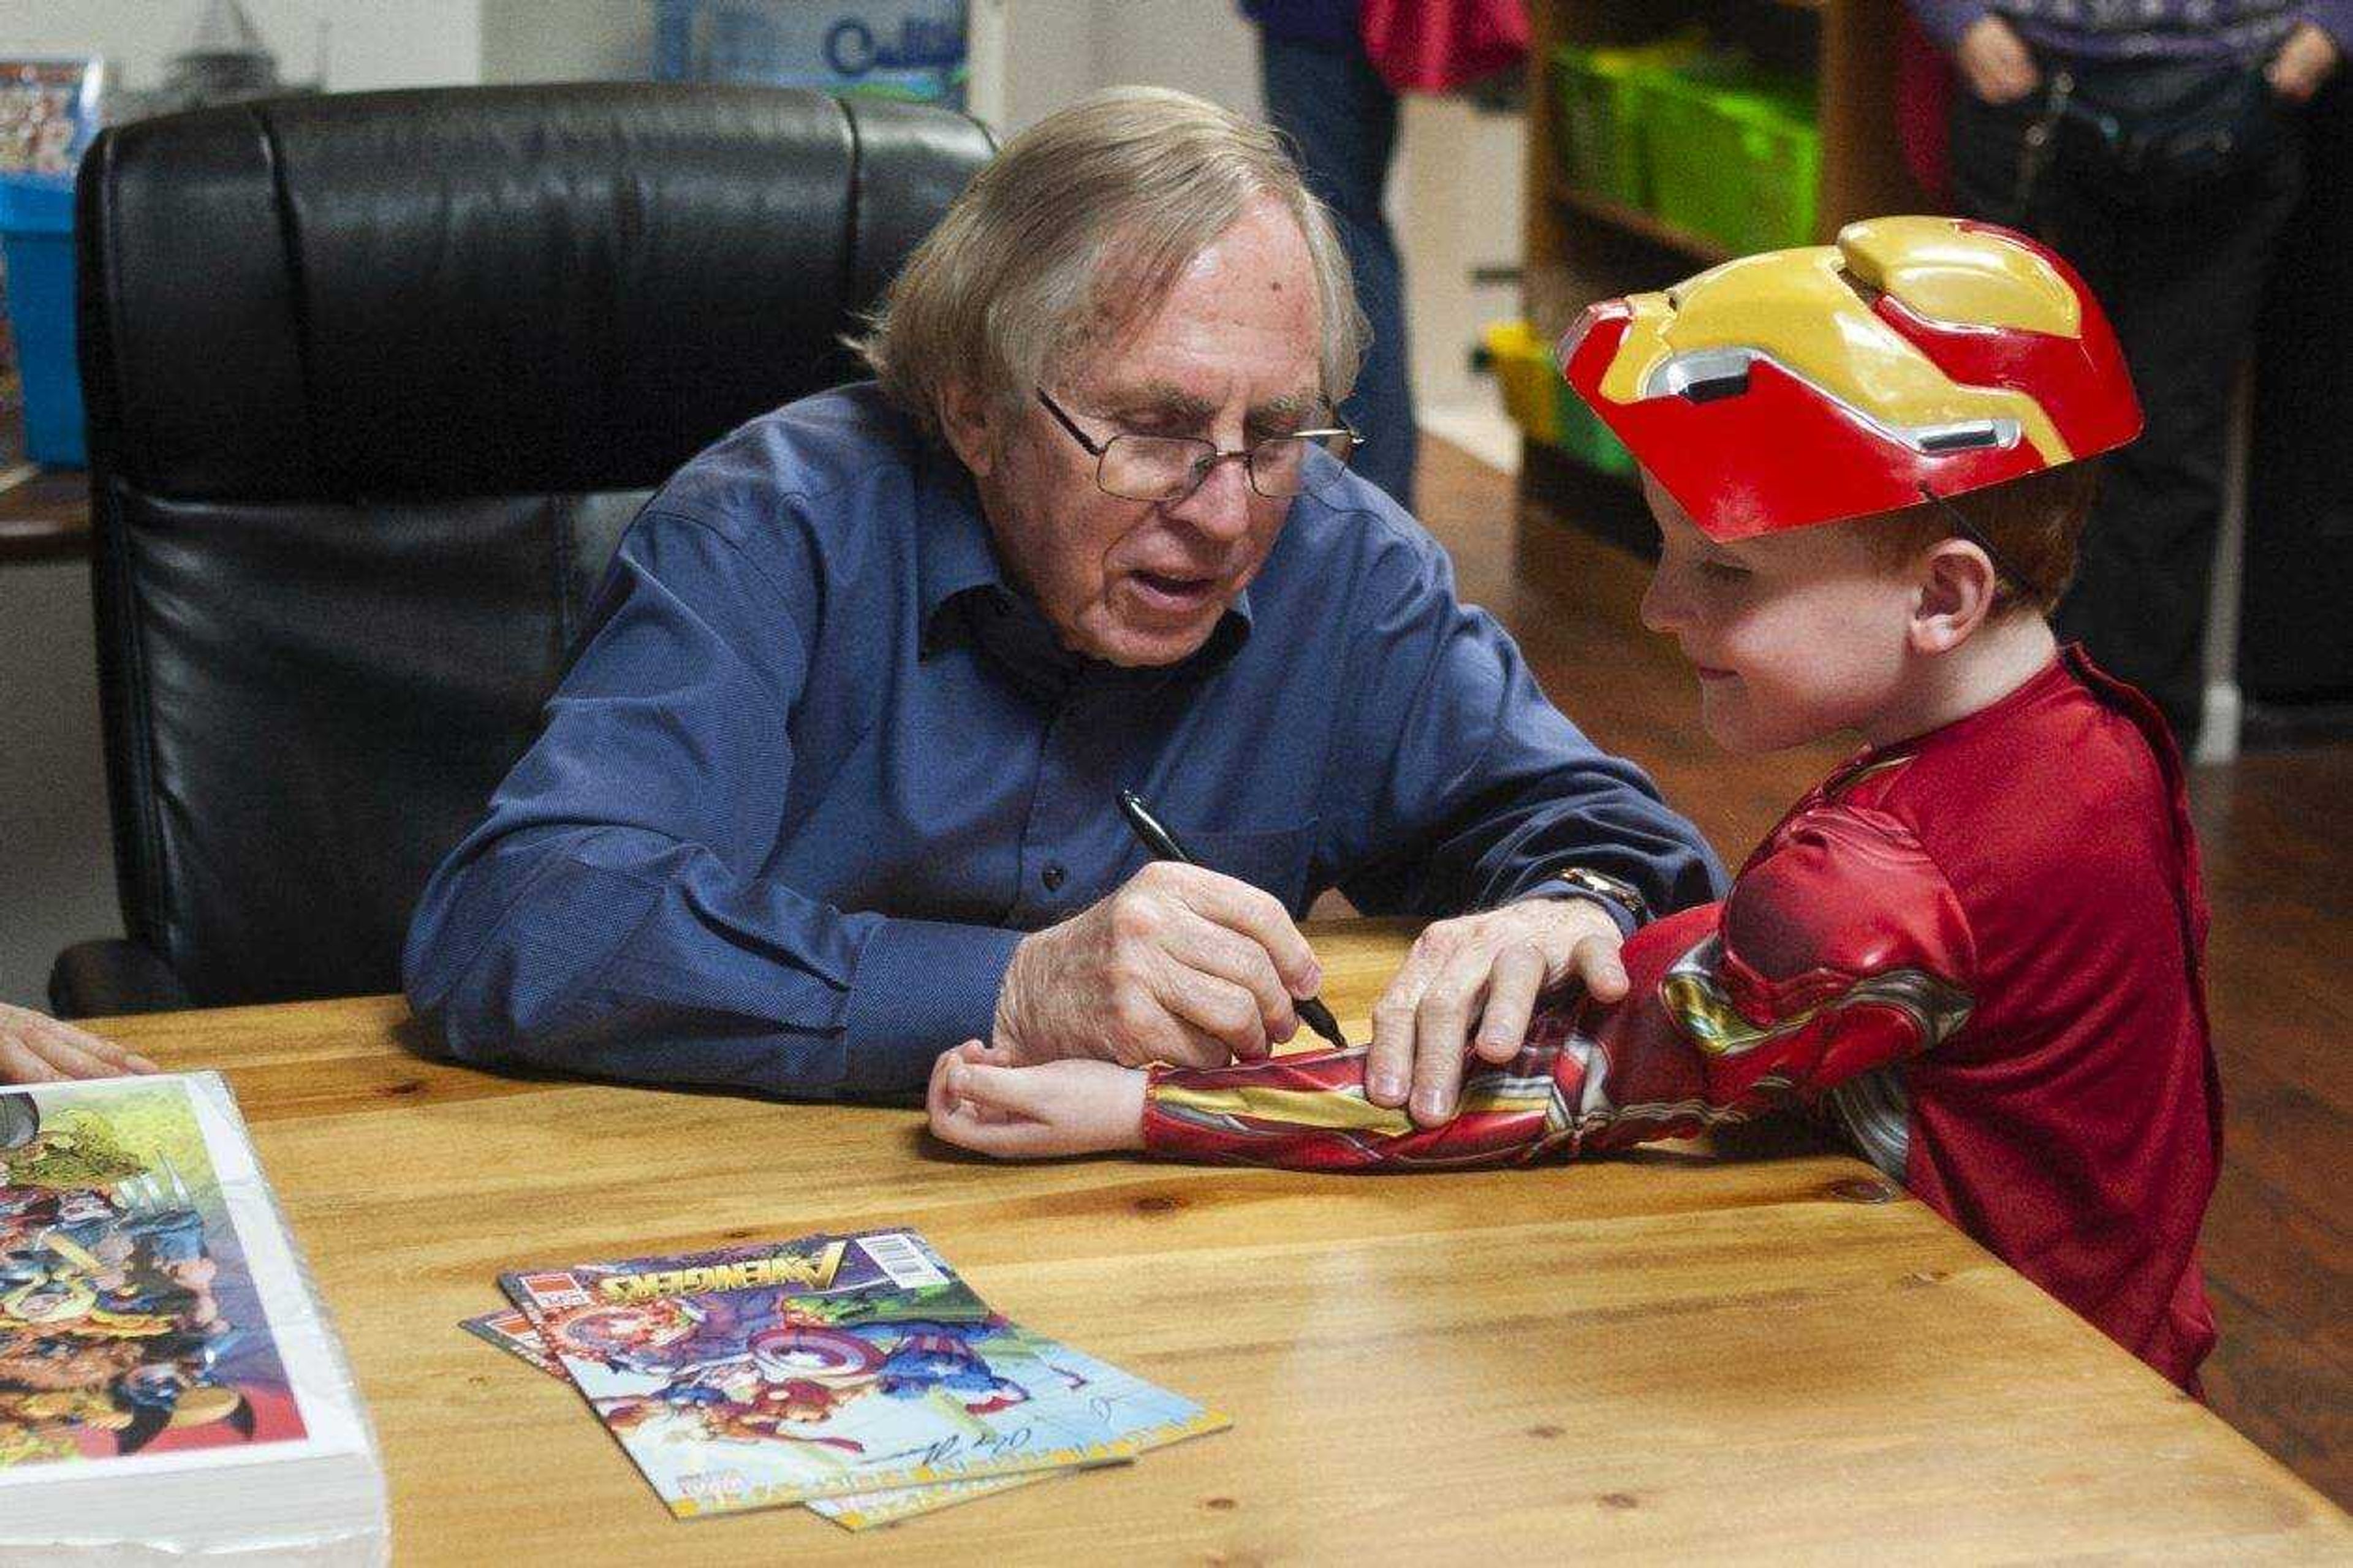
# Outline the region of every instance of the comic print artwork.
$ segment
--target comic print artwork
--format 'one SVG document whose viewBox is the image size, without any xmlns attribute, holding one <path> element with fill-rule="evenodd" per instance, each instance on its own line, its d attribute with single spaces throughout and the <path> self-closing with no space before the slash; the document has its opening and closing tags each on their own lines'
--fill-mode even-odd
<svg viewBox="0 0 2353 1568">
<path fill-rule="evenodd" d="M 809 1500 L 802 1506 L 853 1531 L 889 1523 L 1051 1478 L 1050 1473 L 1019 1473 Z M 559 1382 L 570 1384 L 570 1376 L 543 1345 L 526 1311 L 510 1308 L 463 1319 L 458 1326 Z"/>
<path fill-rule="evenodd" d="M 76 1468 L 117 1467 L 131 1458 L 249 1449 L 305 1437 L 306 1426 L 223 1192 L 188 1079 L 158 1078 L 0 1092 L 0 1480 Z"/>
<path fill-rule="evenodd" d="M 685 1517 L 1124 1460 L 1145 1449 L 1227 1426 L 1226 1418 L 994 1313 L 918 1236 L 907 1231 L 873 1231 L 506 1275 L 501 1283 L 530 1315 L 540 1337 L 676 1515 Z M 859 1498 L 881 1514 L 912 1510 L 924 1500 Z"/>
</svg>

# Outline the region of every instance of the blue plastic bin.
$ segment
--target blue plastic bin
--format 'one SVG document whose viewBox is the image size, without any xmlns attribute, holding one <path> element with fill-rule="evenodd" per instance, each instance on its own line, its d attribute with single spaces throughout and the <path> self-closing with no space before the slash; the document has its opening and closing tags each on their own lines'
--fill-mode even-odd
<svg viewBox="0 0 2353 1568">
<path fill-rule="evenodd" d="M 33 461 L 65 467 L 86 467 L 84 417 L 76 353 L 75 297 L 72 233 L 73 190 L 69 181 L 34 176 L 0 175 L 0 248 L 5 250 L 7 302 L 23 388 L 26 453 Z"/>
</svg>

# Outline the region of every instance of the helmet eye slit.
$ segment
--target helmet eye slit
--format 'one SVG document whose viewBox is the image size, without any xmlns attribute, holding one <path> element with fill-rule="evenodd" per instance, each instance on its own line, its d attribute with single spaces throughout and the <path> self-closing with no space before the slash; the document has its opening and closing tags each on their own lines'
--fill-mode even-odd
<svg viewBox="0 0 2353 1568">
<path fill-rule="evenodd" d="M 1858 299 L 1866 310 L 1873 310 L 1878 301 L 1887 291 L 1859 276 L 1847 267 L 1840 266 L 1835 270 L 1837 277 Z"/>
<path fill-rule="evenodd" d="M 1755 353 L 1745 348 L 1716 348 L 1680 354 L 1658 368 L 1645 395 L 1680 396 L 1695 405 L 1742 395 L 1748 391 Z"/>
</svg>

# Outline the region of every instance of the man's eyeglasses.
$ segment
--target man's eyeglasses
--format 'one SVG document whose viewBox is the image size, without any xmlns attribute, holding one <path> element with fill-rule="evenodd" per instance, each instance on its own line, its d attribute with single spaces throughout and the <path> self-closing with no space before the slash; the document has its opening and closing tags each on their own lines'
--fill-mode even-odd
<svg viewBox="0 0 2353 1568">
<path fill-rule="evenodd" d="M 1344 467 L 1362 437 L 1345 423 L 1266 438 L 1240 450 L 1223 450 L 1203 438 L 1119 433 L 1098 444 L 1040 387 L 1036 395 L 1052 416 L 1095 459 L 1098 488 L 1120 499 L 1161 503 L 1178 501 L 1195 492 L 1220 462 L 1241 460 L 1252 489 L 1267 499 L 1290 499 L 1310 487 L 1311 448 L 1319 448 Z"/>
</svg>

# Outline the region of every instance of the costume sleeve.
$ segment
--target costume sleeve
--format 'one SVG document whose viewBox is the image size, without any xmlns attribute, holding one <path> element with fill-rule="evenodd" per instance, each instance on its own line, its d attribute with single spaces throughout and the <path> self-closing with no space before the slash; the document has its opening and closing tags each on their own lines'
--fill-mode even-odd
<svg viewBox="0 0 2353 1568">
<path fill-rule="evenodd" d="M 547 705 L 540 735 L 494 795 L 487 816 L 452 852 L 425 889 L 404 953 L 406 989 L 418 1015 L 457 1058 L 487 1065 L 523 1065 L 628 1079 L 822 1096 L 898 1092 L 920 1084 L 938 1049 L 987 1029 L 1017 932 L 842 912 L 799 893 L 770 873 L 759 859 L 776 840 L 796 760 L 786 719 L 801 694 L 820 591 L 818 573 L 753 557 L 710 521 L 654 510 L 626 534 L 575 660 Z"/>
<path fill-rule="evenodd" d="M 1519 1056 L 1504 1067 L 1472 1061 L 1456 1118 L 1429 1130 L 1363 1096 L 1364 1050 L 1324 1052 L 1213 1069 L 1153 1068 L 1142 1128 L 1147 1152 L 1168 1158 L 1322 1170 L 1421 1169 L 1507 1164 L 1683 1136 L 1820 1093 L 1853 1076 L 1934 1047 L 1967 1022 L 1975 957 L 1964 914 L 1941 874 L 1908 833 L 1885 817 L 1830 805 L 1783 826 L 1771 854 L 1746 868 L 1727 901 L 1687 910 L 1642 928 L 1621 951 L 1631 984 L 1626 1001 L 1606 1009 L 1574 1000 L 1541 1008 Z"/>
<path fill-rule="evenodd" d="M 1485 612 L 1460 604 L 1447 556 L 1410 521 L 1377 512 L 1361 518 L 1365 528 L 1389 530 L 1361 582 L 1346 585 L 1356 624 L 1345 703 L 1349 716 L 1325 821 L 1339 885 L 1360 910 L 1440 917 L 1497 907 L 1530 893 L 1564 866 L 1581 866 L 1632 886 L 1657 913 L 1715 898 L 1723 887 L 1722 868 L 1696 827 L 1666 805 L 1641 769 L 1599 748 L 1546 699 L 1511 638 Z"/>
<path fill-rule="evenodd" d="M 1816 806 L 1778 827 L 1768 848 L 1742 870 L 1711 929 L 1679 928 L 1672 941 L 1645 946 L 1629 1002 L 1597 1022 L 1590 1034 L 1606 1065 L 1577 1146 L 1591 1150 L 1688 1135 L 1791 1101 L 1808 1101 L 1849 1079 L 1935 1047 L 1964 1026 L 1973 1007 L 1977 957 L 1966 914 L 1941 871 L 1903 824 L 1882 813 L 1831 804 Z"/>
<path fill-rule="evenodd" d="M 1365 1048 L 1313 1052 L 1218 1068 L 1152 1068 L 1147 1084 L 1143 1128 L 1145 1152 L 1159 1157 L 1197 1163 L 1265 1165 L 1310 1170 L 1472 1168 L 1525 1163 L 1542 1151 L 1549 1108 L 1559 1093 L 1556 1068 L 1575 1068 L 1533 1031 L 1529 1042 L 1510 1065 L 1470 1062 L 1457 1116 L 1435 1128 L 1418 1128 L 1403 1110 L 1376 1106 L 1364 1096 Z"/>
</svg>

